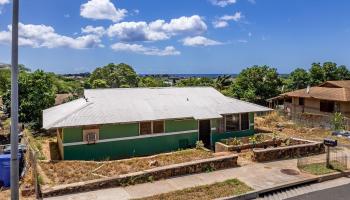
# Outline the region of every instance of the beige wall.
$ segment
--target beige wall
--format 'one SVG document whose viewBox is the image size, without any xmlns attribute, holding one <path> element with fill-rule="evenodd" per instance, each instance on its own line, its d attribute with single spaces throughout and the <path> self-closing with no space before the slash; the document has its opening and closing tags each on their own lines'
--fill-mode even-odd
<svg viewBox="0 0 350 200">
<path fill-rule="evenodd" d="M 345 116 L 350 117 L 350 102 L 340 102 L 340 110 Z"/>
<path fill-rule="evenodd" d="M 293 97 L 292 102 L 291 109 L 292 107 L 292 112 L 297 113 L 305 111 L 304 112 L 319 114 L 331 114 L 329 113 L 320 111 L 320 100 L 317 99 L 305 98 L 304 109 L 303 106 L 299 106 L 299 98 L 297 97 Z M 350 117 L 350 102 L 340 102 L 340 112 L 344 114 L 346 116 Z"/>
</svg>

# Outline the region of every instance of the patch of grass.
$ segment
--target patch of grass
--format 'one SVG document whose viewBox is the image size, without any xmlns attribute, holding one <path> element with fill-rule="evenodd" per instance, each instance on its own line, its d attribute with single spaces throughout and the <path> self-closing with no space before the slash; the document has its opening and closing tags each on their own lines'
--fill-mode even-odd
<svg viewBox="0 0 350 200">
<path fill-rule="evenodd" d="M 242 182 L 237 179 L 230 179 L 223 182 L 220 182 L 208 185 L 194 187 L 167 193 L 162 194 L 144 198 L 139 199 L 142 200 L 190 200 L 188 199 L 195 200 L 209 200 L 217 198 L 225 197 L 230 196 L 246 193 L 253 189 L 248 186 Z"/>
<path fill-rule="evenodd" d="M 314 175 L 320 175 L 327 174 L 339 171 L 343 171 L 346 170 L 346 166 L 345 166 L 339 162 L 335 161 L 334 161 L 330 163 L 330 168 L 328 168 L 326 167 L 326 163 L 315 163 L 309 164 L 299 167 L 300 170 Z"/>
</svg>

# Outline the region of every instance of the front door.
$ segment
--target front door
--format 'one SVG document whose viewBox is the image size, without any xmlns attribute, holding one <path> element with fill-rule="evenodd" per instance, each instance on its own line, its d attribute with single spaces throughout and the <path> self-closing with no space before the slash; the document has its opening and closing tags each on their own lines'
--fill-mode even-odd
<svg viewBox="0 0 350 200">
<path fill-rule="evenodd" d="M 210 120 L 200 120 L 199 123 L 199 140 L 201 140 L 206 148 L 211 148 L 211 144 L 210 137 L 211 131 Z"/>
</svg>

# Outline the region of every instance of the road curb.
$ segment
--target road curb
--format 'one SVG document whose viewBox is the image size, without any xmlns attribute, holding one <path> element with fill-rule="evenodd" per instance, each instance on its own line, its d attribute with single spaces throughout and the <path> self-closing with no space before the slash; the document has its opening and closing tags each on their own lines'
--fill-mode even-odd
<svg viewBox="0 0 350 200">
<path fill-rule="evenodd" d="M 349 177 L 350 175 L 350 171 L 347 171 L 343 172 L 337 172 L 329 174 L 319 176 L 311 178 L 305 178 L 301 180 L 280 184 L 273 187 L 260 190 L 252 191 L 244 194 L 227 197 L 219 198 L 215 200 L 248 200 L 258 198 L 260 194 L 271 192 L 294 186 L 302 185 L 307 183 L 311 183 L 322 182 L 331 180 L 343 177 Z"/>
</svg>

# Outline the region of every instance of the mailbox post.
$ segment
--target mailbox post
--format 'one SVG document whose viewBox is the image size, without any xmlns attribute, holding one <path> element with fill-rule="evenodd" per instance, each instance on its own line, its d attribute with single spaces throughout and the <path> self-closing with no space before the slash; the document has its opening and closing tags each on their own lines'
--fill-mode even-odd
<svg viewBox="0 0 350 200">
<path fill-rule="evenodd" d="M 333 139 L 326 138 L 325 140 L 324 138 L 324 145 L 327 147 L 326 152 L 327 150 L 326 155 L 326 167 L 329 168 L 330 166 L 330 147 L 336 147 L 337 145 L 337 140 L 333 140 Z"/>
</svg>

